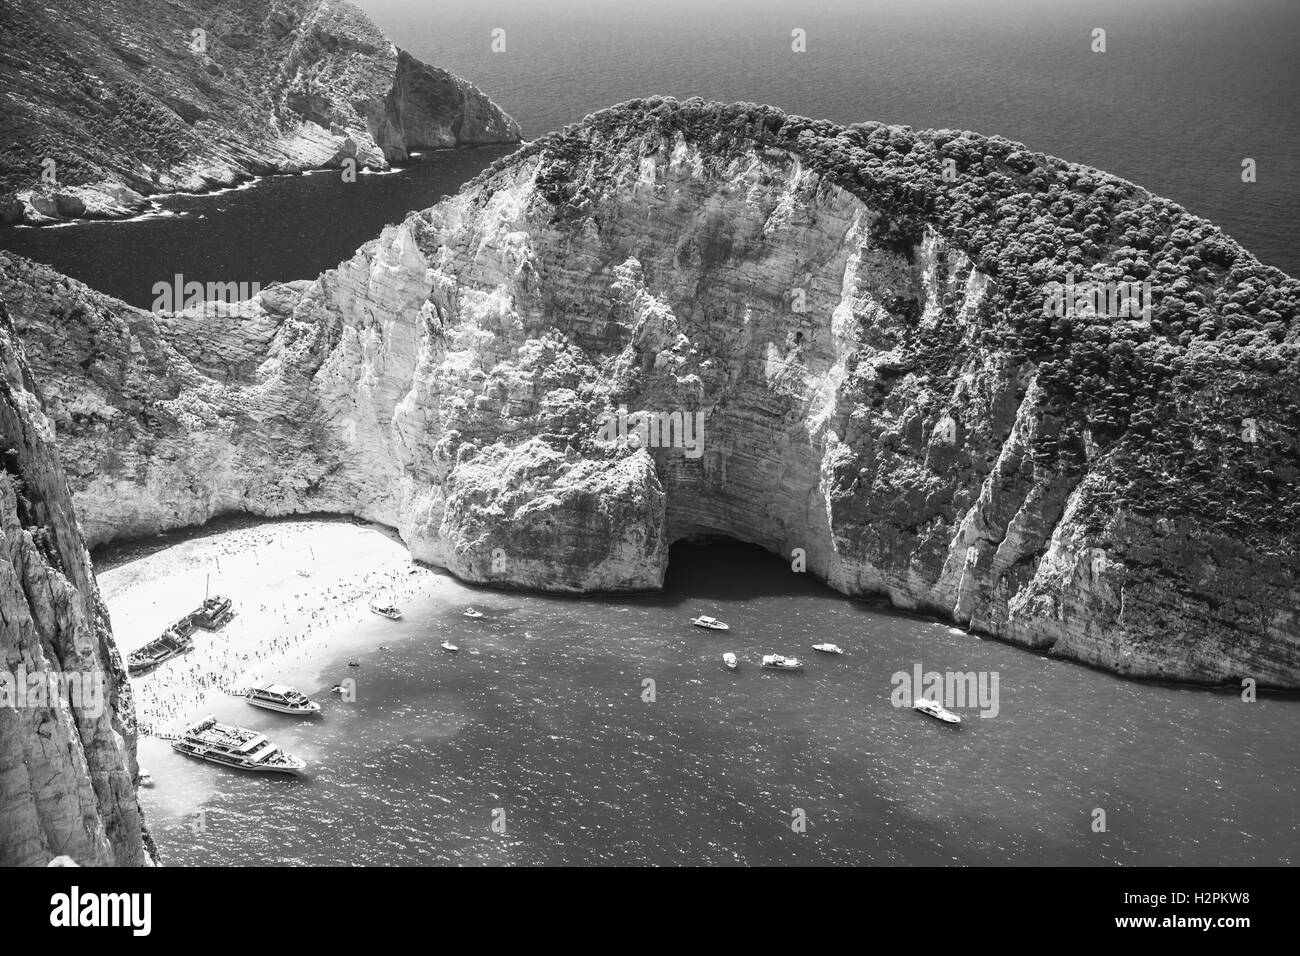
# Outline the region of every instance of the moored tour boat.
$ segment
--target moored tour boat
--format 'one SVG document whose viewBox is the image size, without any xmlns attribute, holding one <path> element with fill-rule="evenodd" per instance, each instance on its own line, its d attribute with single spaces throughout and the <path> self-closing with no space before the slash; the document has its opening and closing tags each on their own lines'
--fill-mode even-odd
<svg viewBox="0 0 1300 956">
<path fill-rule="evenodd" d="M 790 670 L 801 670 L 804 664 L 798 658 L 775 654 L 770 655 L 765 655 L 762 659 L 762 666 L 768 668 Z"/>
<path fill-rule="evenodd" d="M 727 668 L 734 671 L 738 668 L 738 661 L 737 657 L 734 653 L 728 652 L 723 654 L 723 662 Z"/>
<path fill-rule="evenodd" d="M 369 609 L 374 613 L 392 620 L 398 620 L 402 618 L 402 612 L 396 605 L 389 601 L 374 599 L 369 604 Z"/>
<path fill-rule="evenodd" d="M 283 684 L 265 683 L 251 686 L 245 694 L 246 701 L 251 705 L 281 713 L 299 715 L 311 715 L 321 712 L 320 704 L 311 700 L 295 689 Z"/>
<path fill-rule="evenodd" d="M 705 615 L 701 615 L 692 619 L 691 623 L 695 626 L 705 629 L 723 631 L 727 631 L 730 629 L 728 624 L 710 616 Z"/>
<path fill-rule="evenodd" d="M 926 698 L 921 698 L 914 702 L 913 709 L 934 718 L 947 723 L 960 724 L 961 720 L 960 716 L 948 710 L 937 702 Z"/>
<path fill-rule="evenodd" d="M 838 645 L 831 643 L 822 643 L 812 645 L 813 649 L 823 653 L 835 655 L 841 655 L 845 652 Z"/>
<path fill-rule="evenodd" d="M 224 766 L 258 772 L 275 772 L 300 776 L 306 766 L 305 761 L 284 752 L 272 743 L 260 732 L 217 722 L 214 716 L 208 717 L 186 729 L 172 744 L 172 749 L 182 754 Z"/>
</svg>

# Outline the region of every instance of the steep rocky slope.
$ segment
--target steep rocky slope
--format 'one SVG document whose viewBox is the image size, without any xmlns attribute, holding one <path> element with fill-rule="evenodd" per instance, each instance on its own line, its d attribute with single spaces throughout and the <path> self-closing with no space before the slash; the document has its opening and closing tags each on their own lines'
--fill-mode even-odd
<svg viewBox="0 0 1300 956">
<path fill-rule="evenodd" d="M 360 167 L 382 168 L 407 158 L 410 150 L 520 140 L 518 125 L 470 83 L 400 52 L 360 10 L 343 0 L 111 0 L 89 4 L 0 0 L 0 100 L 0 222 L 127 215 L 147 204 L 145 197 L 161 192 L 204 190 L 259 174 L 335 165 L 352 156 Z"/>
<path fill-rule="evenodd" d="M 848 595 L 878 594 L 1001 638 L 1137 676 L 1300 686 L 1298 282 L 1262 265 L 1213 226 L 1126 182 L 991 137 L 867 124 L 844 128 L 756 107 L 653 100 L 630 103 L 524 148 L 436 207 L 412 216 L 315 281 L 280 285 L 241 305 L 159 315 L 137 311 L 33 264 L 0 256 L 0 295 L 9 302 L 57 433 L 87 537 L 94 542 L 200 522 L 223 511 L 353 513 L 397 526 L 415 555 L 477 582 L 565 591 L 656 588 L 672 541 L 693 535 L 726 534 L 792 557 Z M 1149 316 L 1048 315 L 1044 288 L 1070 274 L 1151 283 L 1154 305 Z M 600 415 L 616 409 L 700 415 L 703 453 L 606 440 Z"/>
<path fill-rule="evenodd" d="M 53 444 L 53 431 L 33 395 L 31 379 L 6 311 L 0 304 L 0 436 L 4 468 L 0 475 L 0 655 L 5 663 L 0 704 L 0 865 L 45 865 L 58 856 L 67 856 L 80 865 L 136 865 L 151 861 L 136 795 L 135 725 L 130 690 L 74 515 L 71 496 Z"/>
</svg>

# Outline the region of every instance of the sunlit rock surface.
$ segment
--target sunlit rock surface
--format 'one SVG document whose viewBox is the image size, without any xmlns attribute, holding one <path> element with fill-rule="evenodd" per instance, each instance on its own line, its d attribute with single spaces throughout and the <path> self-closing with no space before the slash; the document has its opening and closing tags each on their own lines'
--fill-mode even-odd
<svg viewBox="0 0 1300 956">
<path fill-rule="evenodd" d="M 1211 225 L 1114 177 L 972 134 L 813 123 L 766 108 L 653 100 L 620 107 L 524 148 L 446 201 L 391 228 L 320 279 L 277 286 L 242 304 L 154 316 L 92 292 L 46 268 L 0 256 L 0 295 L 9 302 L 58 437 L 87 538 L 93 542 L 199 523 L 219 513 L 347 512 L 397 526 L 414 555 L 476 582 L 562 591 L 658 588 L 673 540 L 717 533 L 761 545 L 851 595 L 873 595 L 1014 642 L 1141 677 L 1300 686 L 1297 457 L 1297 282 L 1257 261 Z M 1112 269 L 1159 280 L 1156 312 L 1145 319 L 1043 318 L 1042 283 L 1064 270 Z M 601 417 L 622 408 L 701 421 L 699 455 L 658 442 L 611 441 Z"/>
</svg>

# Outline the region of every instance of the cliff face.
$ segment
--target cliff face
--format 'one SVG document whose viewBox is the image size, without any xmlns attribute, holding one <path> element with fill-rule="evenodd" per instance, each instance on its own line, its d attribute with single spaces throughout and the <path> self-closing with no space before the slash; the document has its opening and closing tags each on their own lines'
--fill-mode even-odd
<svg viewBox="0 0 1300 956">
<path fill-rule="evenodd" d="M 0 125 L 0 222 L 128 215 L 147 205 L 145 197 L 162 192 L 205 190 L 265 173 L 335 165 L 352 156 L 361 167 L 381 168 L 407 158 L 410 150 L 520 140 L 519 126 L 471 84 L 398 51 L 361 11 L 343 0 L 182 0 L 108 0 L 95 4 L 0 0 L 6 39 L 0 47 L 0 81 L 5 102 Z M 47 159 L 55 182 L 46 182 Z"/>
<path fill-rule="evenodd" d="M 151 861 L 136 795 L 135 725 L 128 681 L 114 642 L 77 524 L 67 483 L 54 448 L 53 431 L 31 390 L 31 380 L 6 310 L 0 304 L 0 433 L 4 468 L 0 475 L 0 651 L 4 700 L 0 702 L 0 865 L 45 865 L 58 856 L 67 856 L 80 865 L 137 865 Z"/>
<path fill-rule="evenodd" d="M 476 582 L 564 591 L 657 588 L 672 541 L 700 534 L 726 534 L 795 559 L 848 595 L 886 594 L 897 605 L 936 613 L 981 632 L 1136 676 L 1300 687 L 1298 282 L 1260 264 L 1211 225 L 1118 179 L 973 134 L 814 123 L 764 108 L 652 100 L 623 106 L 523 149 L 438 206 L 411 216 L 318 280 L 279 286 L 233 308 L 152 316 L 92 292 L 46 268 L 0 256 L 0 295 L 9 301 L 59 439 L 87 536 L 92 542 L 200 522 L 223 511 L 352 513 L 398 526 L 414 555 Z M 1151 282 L 1156 304 L 1148 316 L 1045 315 L 1043 287 L 1068 272 Z M 667 440 L 619 441 L 601 417 L 622 407 L 698 423 L 696 452 Z"/>
</svg>

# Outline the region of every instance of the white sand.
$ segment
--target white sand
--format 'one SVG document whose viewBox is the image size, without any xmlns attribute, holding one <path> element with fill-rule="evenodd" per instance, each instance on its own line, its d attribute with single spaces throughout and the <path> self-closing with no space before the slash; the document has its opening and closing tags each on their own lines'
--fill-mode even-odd
<svg viewBox="0 0 1300 956">
<path fill-rule="evenodd" d="M 210 575 L 211 594 L 231 597 L 238 616 L 218 631 L 195 630 L 193 650 L 132 681 L 141 729 L 158 733 L 174 732 L 213 709 L 214 698 L 240 691 L 254 680 L 271 679 L 327 648 L 332 637 L 338 647 L 349 631 L 373 616 L 367 604 L 376 594 L 401 603 L 435 584 L 439 576 L 413 564 L 404 545 L 381 529 L 342 522 L 304 520 L 222 532 L 190 540 L 98 574 L 98 583 L 110 613 L 122 657 L 159 635 L 169 624 L 200 606 Z"/>
</svg>

